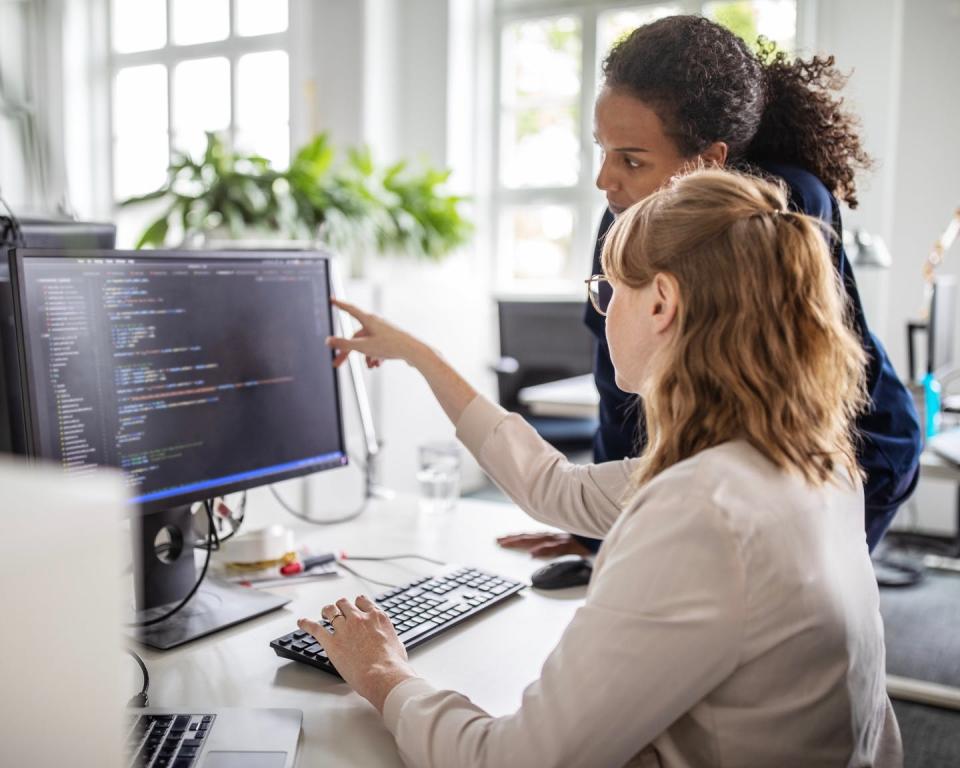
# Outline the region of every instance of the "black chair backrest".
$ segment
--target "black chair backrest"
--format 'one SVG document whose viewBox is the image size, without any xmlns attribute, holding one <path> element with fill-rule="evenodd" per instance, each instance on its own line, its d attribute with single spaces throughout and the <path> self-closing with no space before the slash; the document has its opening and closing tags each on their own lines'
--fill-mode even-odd
<svg viewBox="0 0 960 768">
<path fill-rule="evenodd" d="M 511 410 L 522 410 L 517 400 L 517 392 L 525 387 L 591 372 L 593 359 L 593 336 L 583 321 L 584 302 L 575 300 L 498 300 L 499 336 L 501 357 L 516 360 L 516 371 L 502 370 L 498 372 L 499 398 L 502 405 Z"/>
</svg>

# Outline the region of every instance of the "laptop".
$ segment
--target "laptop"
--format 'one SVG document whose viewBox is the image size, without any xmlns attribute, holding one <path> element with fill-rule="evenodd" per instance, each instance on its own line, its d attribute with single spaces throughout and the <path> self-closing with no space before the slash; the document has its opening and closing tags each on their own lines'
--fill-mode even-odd
<svg viewBox="0 0 960 768">
<path fill-rule="evenodd" d="M 147 765 L 181 768 L 294 768 L 301 729 L 301 710 L 204 707 L 201 701 L 195 708 L 123 708 L 134 692 L 129 689 L 129 669 L 134 662 L 124 654 L 121 627 L 124 612 L 121 547 L 130 545 L 120 523 L 127 514 L 122 476 L 109 472 L 68 479 L 61 470 L 0 459 L 0 610 L 5 619 L 0 641 L 0 752 L 3 764 L 48 767 L 111 768 L 144 764 L 142 756 L 153 732 L 155 755 Z"/>
</svg>

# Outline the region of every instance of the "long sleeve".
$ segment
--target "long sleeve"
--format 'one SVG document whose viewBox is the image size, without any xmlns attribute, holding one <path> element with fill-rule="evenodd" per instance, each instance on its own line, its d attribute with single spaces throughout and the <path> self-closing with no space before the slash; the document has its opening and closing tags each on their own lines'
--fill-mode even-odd
<svg viewBox="0 0 960 768">
<path fill-rule="evenodd" d="M 509 413 L 482 396 L 477 396 L 466 408 L 457 423 L 457 435 L 496 484 L 521 508 L 536 519 L 572 532 L 604 538 L 619 515 L 630 486 L 630 475 L 636 459 L 588 465 L 573 464 L 540 437 L 534 429 L 518 415 Z"/>
<path fill-rule="evenodd" d="M 605 562 L 595 575 L 585 604 L 577 613 L 543 667 L 541 678 L 526 689 L 520 709 L 511 715 L 494 719 L 459 693 L 436 690 L 419 678 L 397 685 L 385 702 L 384 717 L 407 764 L 419 766 L 579 766 L 622 765 L 639 752 L 735 670 L 739 658 L 745 611 L 745 581 L 736 541 L 724 516 L 704 495 L 675 482 L 646 490 L 641 506 L 617 525 L 607 542 Z"/>
</svg>

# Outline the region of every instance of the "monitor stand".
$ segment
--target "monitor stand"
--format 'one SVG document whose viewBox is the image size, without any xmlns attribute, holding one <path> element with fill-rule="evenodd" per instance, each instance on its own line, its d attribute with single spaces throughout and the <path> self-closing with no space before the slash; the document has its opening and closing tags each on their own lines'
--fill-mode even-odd
<svg viewBox="0 0 960 768">
<path fill-rule="evenodd" d="M 199 574 L 194 563 L 192 514 L 188 505 L 144 515 L 134 521 L 134 567 L 137 601 L 136 621 L 140 622 L 161 616 L 180 602 L 193 587 Z M 163 650 L 169 649 L 272 611 L 288 603 L 290 599 L 233 584 L 207 575 L 197 592 L 186 605 L 169 618 L 154 625 L 135 629 L 135 638 L 144 645 Z"/>
</svg>

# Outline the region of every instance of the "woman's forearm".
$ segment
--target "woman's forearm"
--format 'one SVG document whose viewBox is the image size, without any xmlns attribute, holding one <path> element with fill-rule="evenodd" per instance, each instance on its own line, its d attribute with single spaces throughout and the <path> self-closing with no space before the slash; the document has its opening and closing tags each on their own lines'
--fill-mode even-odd
<svg viewBox="0 0 960 768">
<path fill-rule="evenodd" d="M 477 395 L 476 390 L 451 366 L 433 349 L 425 344 L 418 343 L 406 361 L 421 373 L 427 382 L 444 411 L 451 421 L 456 424 L 464 410 Z"/>
</svg>

